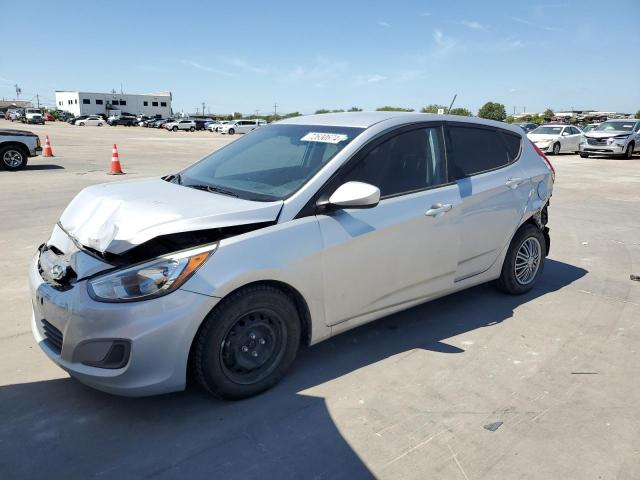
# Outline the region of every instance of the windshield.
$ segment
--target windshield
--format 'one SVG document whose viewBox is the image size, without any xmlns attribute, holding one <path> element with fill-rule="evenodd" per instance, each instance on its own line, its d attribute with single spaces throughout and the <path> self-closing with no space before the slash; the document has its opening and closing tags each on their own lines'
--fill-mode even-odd
<svg viewBox="0 0 640 480">
<path fill-rule="evenodd" d="M 560 135 L 561 132 L 564 127 L 562 126 L 543 126 L 535 129 L 531 132 L 530 131 L 531 134 L 554 135 Z"/>
<path fill-rule="evenodd" d="M 607 121 L 597 126 L 593 131 L 632 131 L 635 124 L 635 122 L 621 121 Z"/>
<path fill-rule="evenodd" d="M 203 185 L 228 190 L 244 199 L 267 201 L 283 199 L 291 195 L 303 185 L 332 158 L 358 135 L 364 129 L 343 127 L 277 124 L 263 127 L 217 151 L 180 173 L 180 182 L 185 185 Z"/>
</svg>

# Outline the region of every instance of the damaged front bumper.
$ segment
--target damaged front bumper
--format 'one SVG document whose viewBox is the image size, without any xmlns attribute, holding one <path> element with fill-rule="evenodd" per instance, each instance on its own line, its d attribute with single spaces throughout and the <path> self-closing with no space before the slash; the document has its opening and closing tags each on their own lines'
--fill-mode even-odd
<svg viewBox="0 0 640 480">
<path fill-rule="evenodd" d="M 86 280 L 77 281 L 70 289 L 62 290 L 54 287 L 44 280 L 38 268 L 39 251 L 31 265 L 29 276 L 32 302 L 32 333 L 39 346 L 52 360 L 74 377 L 92 387 L 109 393 L 130 396 L 143 396 L 181 390 L 185 388 L 188 357 L 192 341 L 202 321 L 220 299 L 179 289 L 163 297 L 131 303 L 104 303 L 93 300 L 88 294 Z"/>
</svg>

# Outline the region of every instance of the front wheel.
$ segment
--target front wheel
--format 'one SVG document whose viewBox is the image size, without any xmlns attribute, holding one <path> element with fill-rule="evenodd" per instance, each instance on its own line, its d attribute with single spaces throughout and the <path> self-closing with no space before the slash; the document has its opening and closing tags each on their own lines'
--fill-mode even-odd
<svg viewBox="0 0 640 480">
<path fill-rule="evenodd" d="M 192 354 L 192 365 L 196 378 L 207 391 L 216 396 L 229 399 L 238 399 L 252 396 L 271 388 L 283 377 L 295 359 L 300 342 L 301 332 L 299 316 L 291 297 L 279 289 L 269 285 L 252 285 L 239 290 L 223 299 L 205 319 L 195 339 Z"/>
<path fill-rule="evenodd" d="M 553 149 L 553 155 L 559 155 L 561 148 L 560 142 L 559 144 L 558 142 L 554 144 Z"/>
<path fill-rule="evenodd" d="M 583 158 L 589 158 L 589 154 L 587 153 L 579 153 L 580 157 Z"/>
<path fill-rule="evenodd" d="M 86 123 L 83 122 L 79 123 L 79 126 L 85 126 L 85 124 Z"/>
<path fill-rule="evenodd" d="M 228 134 L 231 135 L 235 134 L 235 130 L 232 128 L 228 130 Z"/>
<path fill-rule="evenodd" d="M 173 126 L 171 130 L 174 132 L 177 132 L 178 131 L 178 127 L 177 126 Z"/>
<path fill-rule="evenodd" d="M 195 127 L 190 127 L 189 130 L 190 132 L 194 132 L 195 131 Z"/>
<path fill-rule="evenodd" d="M 516 233 L 508 249 L 503 265 L 501 275 L 497 281 L 498 288 L 506 293 L 517 295 L 525 293 L 533 288 L 543 270 L 546 253 L 546 243 L 543 232 L 536 226 L 531 224 L 524 224 Z"/>
<path fill-rule="evenodd" d="M 634 144 L 632 143 L 630 143 L 627 147 L 624 154 L 624 158 L 627 159 L 632 159 L 633 155 L 634 148 Z"/>
</svg>

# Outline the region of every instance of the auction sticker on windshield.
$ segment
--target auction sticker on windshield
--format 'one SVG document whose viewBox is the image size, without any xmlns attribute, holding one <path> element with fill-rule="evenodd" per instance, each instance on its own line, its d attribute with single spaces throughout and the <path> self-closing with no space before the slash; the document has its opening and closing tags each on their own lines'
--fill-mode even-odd
<svg viewBox="0 0 640 480">
<path fill-rule="evenodd" d="M 344 134 L 328 133 L 314 132 L 310 132 L 301 138 L 301 141 L 316 142 L 336 144 L 347 140 L 348 136 Z"/>
</svg>

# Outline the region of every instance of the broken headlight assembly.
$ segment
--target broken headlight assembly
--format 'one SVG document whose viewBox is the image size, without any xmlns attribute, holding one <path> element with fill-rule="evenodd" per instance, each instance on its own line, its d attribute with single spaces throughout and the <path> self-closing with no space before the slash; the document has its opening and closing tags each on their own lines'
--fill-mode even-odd
<svg viewBox="0 0 640 480">
<path fill-rule="evenodd" d="M 90 280 L 87 285 L 89 294 L 94 300 L 102 302 L 127 302 L 145 300 L 165 295 L 174 291 L 184 284 L 209 257 L 216 250 L 216 245 L 168 255 L 124 269 L 117 270 Z"/>
</svg>

